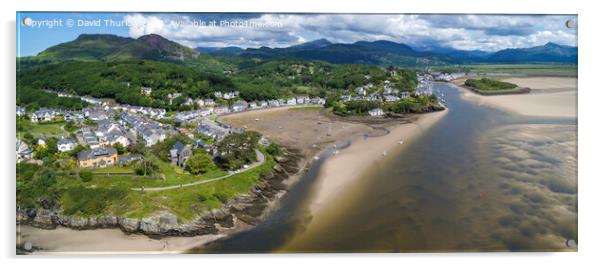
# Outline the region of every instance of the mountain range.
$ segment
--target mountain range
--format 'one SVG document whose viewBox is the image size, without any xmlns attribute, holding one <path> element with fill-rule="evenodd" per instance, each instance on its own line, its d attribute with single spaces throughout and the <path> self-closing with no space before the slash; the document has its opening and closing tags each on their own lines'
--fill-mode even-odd
<svg viewBox="0 0 602 267">
<path fill-rule="evenodd" d="M 197 48 L 197 50 L 216 55 L 234 57 L 257 57 L 267 59 L 283 57 L 293 57 L 311 60 L 323 60 L 333 63 L 362 63 L 382 65 L 429 65 L 475 63 L 548 63 L 577 64 L 578 47 L 561 45 L 550 42 L 544 45 L 527 48 L 519 48 L 505 49 L 494 52 L 489 52 L 477 50 L 461 50 L 445 47 L 431 47 L 427 49 L 415 49 L 405 44 L 382 40 L 374 41 L 360 41 L 349 44 L 333 43 L 323 38 L 309 42 L 284 48 L 273 48 L 267 47 L 242 49 L 237 47 L 219 48 Z"/>
<path fill-rule="evenodd" d="M 422 66 L 471 63 L 548 63 L 577 64 L 578 48 L 553 43 L 527 48 L 504 49 L 496 52 L 487 52 L 476 50 L 469 51 L 443 47 L 435 47 L 416 49 L 406 44 L 383 40 L 371 41 L 360 41 L 348 44 L 342 43 L 333 43 L 325 39 L 320 39 L 300 44 L 282 48 L 261 47 L 244 49 L 239 47 L 199 47 L 192 49 L 155 34 L 144 35 L 136 39 L 106 34 L 82 34 L 75 40 L 50 47 L 31 58 L 38 60 L 53 60 L 57 61 L 74 59 L 83 60 L 109 60 L 142 59 L 170 61 L 180 61 L 193 60 L 203 54 L 220 57 L 258 58 L 264 59 L 287 58 L 296 58 L 308 60 L 321 60 L 337 64 L 368 64 L 384 66 L 392 65 L 401 66 Z"/>
</svg>

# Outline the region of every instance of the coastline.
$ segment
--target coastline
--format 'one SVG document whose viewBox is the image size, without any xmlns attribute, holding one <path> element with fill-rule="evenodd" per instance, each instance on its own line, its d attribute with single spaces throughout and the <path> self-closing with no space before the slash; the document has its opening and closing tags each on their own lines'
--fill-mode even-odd
<svg viewBox="0 0 602 267">
<path fill-rule="evenodd" d="M 522 86 L 531 88 L 531 92 L 523 94 L 489 95 L 480 95 L 471 90 L 464 87 L 461 83 L 462 79 L 455 80 L 451 82 L 457 88 L 462 92 L 462 97 L 467 100 L 479 105 L 483 105 L 503 110 L 507 112 L 528 116 L 567 118 L 577 118 L 577 78 L 573 77 L 550 77 L 529 76 L 525 77 L 503 79 Z"/>
<path fill-rule="evenodd" d="M 278 204 L 280 199 L 299 180 L 318 154 L 336 144 L 350 140 L 355 140 L 350 146 L 340 151 L 337 155 L 329 157 L 321 168 L 314 187 L 320 187 L 310 209 L 313 215 L 333 199 L 325 196 L 336 196 L 342 192 L 341 188 L 352 184 L 373 162 L 385 158 L 381 154 L 385 148 L 391 153 L 395 153 L 414 140 L 424 130 L 433 125 L 447 113 L 447 109 L 442 111 L 420 114 L 414 114 L 404 118 L 374 120 L 369 118 L 365 120 L 333 117 L 319 113 L 325 120 L 331 120 L 334 125 L 332 135 L 328 140 L 322 140 L 315 147 L 305 146 L 284 146 L 287 152 L 286 156 L 275 159 L 278 163 L 270 177 L 263 177 L 265 184 L 252 189 L 248 196 L 239 197 L 227 204 L 222 209 L 209 211 L 193 224 L 175 226 L 181 230 L 175 231 L 160 224 L 150 226 L 151 231 L 147 231 L 140 226 L 144 220 L 114 218 L 116 223 L 92 225 L 90 221 L 98 222 L 103 220 L 93 220 L 87 219 L 74 225 L 68 224 L 77 220 L 62 219 L 51 214 L 40 214 L 35 221 L 22 217 L 17 219 L 17 227 L 23 224 L 28 231 L 37 233 L 48 231 L 46 235 L 33 240 L 35 249 L 32 254 L 47 253 L 124 253 L 182 253 L 227 236 L 250 229 L 262 221 Z M 234 114 L 227 117 L 246 116 L 253 118 L 262 114 L 281 114 L 283 110 L 297 111 L 288 107 L 254 111 L 247 114 Z M 354 173 L 350 176 L 340 174 L 325 180 L 333 172 Z M 69 241 L 58 246 L 54 241 L 64 239 Z M 82 236 L 74 237 L 80 231 L 86 231 L 86 239 Z M 131 223 L 132 227 L 123 227 L 122 222 Z M 181 231 L 182 227 L 192 230 L 192 232 Z M 106 236 L 110 236 L 111 242 L 106 244 Z M 401 138 L 405 141 L 403 145 L 398 145 Z M 363 136 L 369 136 L 365 141 Z M 97 242 L 90 242 L 91 238 Z"/>
<path fill-rule="evenodd" d="M 246 194 L 232 199 L 220 209 L 210 210 L 202 214 L 196 219 L 184 224 L 163 224 L 158 216 L 140 219 L 124 218 L 113 216 L 102 216 L 87 218 L 71 216 L 64 216 L 55 211 L 40 210 L 33 217 L 28 215 L 26 211 L 17 211 L 16 223 L 17 233 L 17 249 L 23 254 L 54 254 L 75 253 L 90 254 L 105 253 L 109 254 L 156 253 L 184 253 L 190 249 L 232 234 L 249 229 L 262 221 L 297 178 L 301 176 L 308 163 L 296 149 L 285 149 L 283 155 L 275 158 L 276 164 L 271 174 L 260 177 L 261 181 Z M 30 251 L 20 250 L 26 242 L 31 242 L 34 248 Z M 56 243 L 57 240 L 68 240 L 62 244 Z M 36 237 L 31 233 L 42 234 Z"/>
</svg>

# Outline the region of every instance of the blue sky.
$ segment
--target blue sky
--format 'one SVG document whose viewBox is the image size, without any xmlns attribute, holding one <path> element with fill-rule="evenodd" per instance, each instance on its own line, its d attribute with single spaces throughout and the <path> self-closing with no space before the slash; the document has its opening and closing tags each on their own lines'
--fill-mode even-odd
<svg viewBox="0 0 602 267">
<path fill-rule="evenodd" d="M 191 47 L 206 46 L 212 47 L 237 46 L 245 48 L 262 46 L 283 47 L 297 44 L 321 38 L 325 38 L 333 42 L 350 43 L 361 40 L 387 40 L 405 43 L 419 49 L 427 49 L 431 47 L 448 47 L 463 50 L 477 50 L 492 51 L 508 48 L 530 47 L 551 42 L 567 45 L 576 46 L 577 28 L 568 29 L 564 23 L 570 19 L 577 21 L 577 16 L 555 15 L 408 15 L 380 14 L 376 15 L 360 14 L 245 14 L 195 13 L 62 13 L 18 12 L 17 17 L 17 56 L 29 56 L 34 55 L 53 45 L 73 40 L 83 33 L 106 33 L 135 38 L 152 33 L 159 34 L 169 39 Z M 24 18 L 29 18 L 30 25 L 23 24 Z"/>
</svg>

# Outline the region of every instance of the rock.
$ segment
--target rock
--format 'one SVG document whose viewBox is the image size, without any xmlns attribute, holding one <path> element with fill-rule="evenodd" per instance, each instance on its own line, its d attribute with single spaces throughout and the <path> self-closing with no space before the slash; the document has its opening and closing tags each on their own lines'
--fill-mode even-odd
<svg viewBox="0 0 602 267">
<path fill-rule="evenodd" d="M 45 209 L 47 209 L 47 210 L 51 208 L 51 206 L 49 202 L 45 199 L 41 199 L 39 202 L 41 206 Z"/>
<path fill-rule="evenodd" d="M 279 163 L 283 163 L 288 161 L 288 158 L 280 156 L 276 156 L 275 158 L 274 156 L 274 160 Z"/>
<path fill-rule="evenodd" d="M 117 217 L 113 216 L 102 216 L 97 218 L 97 227 L 106 228 L 110 228 L 114 227 L 118 225 L 118 221 Z"/>
<path fill-rule="evenodd" d="M 159 216 L 159 223 L 163 224 L 176 225 L 177 223 L 177 216 L 168 212 L 162 212 Z"/>
<path fill-rule="evenodd" d="M 29 218 L 33 218 L 36 217 L 37 213 L 37 209 L 35 208 L 30 208 L 26 210 L 26 214 Z"/>
<path fill-rule="evenodd" d="M 280 173 L 284 173 L 285 172 L 284 168 L 280 165 L 279 164 L 275 164 L 273 168 L 276 172 Z"/>
<path fill-rule="evenodd" d="M 127 232 L 131 233 L 136 232 L 139 230 L 140 225 L 140 221 L 136 219 L 124 218 L 123 218 L 119 220 L 119 224 L 124 231 Z"/>
<path fill-rule="evenodd" d="M 87 227 L 88 225 L 88 220 L 87 218 L 77 217 L 71 217 L 69 221 L 69 226 L 76 229 L 83 229 Z"/>
<path fill-rule="evenodd" d="M 157 217 L 150 217 L 148 218 L 143 218 L 139 223 L 139 229 L 145 233 L 148 234 L 152 235 L 156 235 L 161 233 L 161 229 L 159 223 L 159 221 Z"/>
</svg>

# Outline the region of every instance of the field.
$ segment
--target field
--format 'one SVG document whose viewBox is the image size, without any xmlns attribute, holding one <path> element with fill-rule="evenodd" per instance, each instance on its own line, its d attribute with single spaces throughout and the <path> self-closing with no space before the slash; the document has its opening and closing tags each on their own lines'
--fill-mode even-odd
<svg viewBox="0 0 602 267">
<path fill-rule="evenodd" d="M 51 122 L 37 123 L 33 123 L 28 120 L 19 120 L 18 123 L 17 131 L 21 133 L 29 133 L 35 136 L 68 136 L 68 133 L 60 128 L 65 125 L 64 122 Z"/>
</svg>

